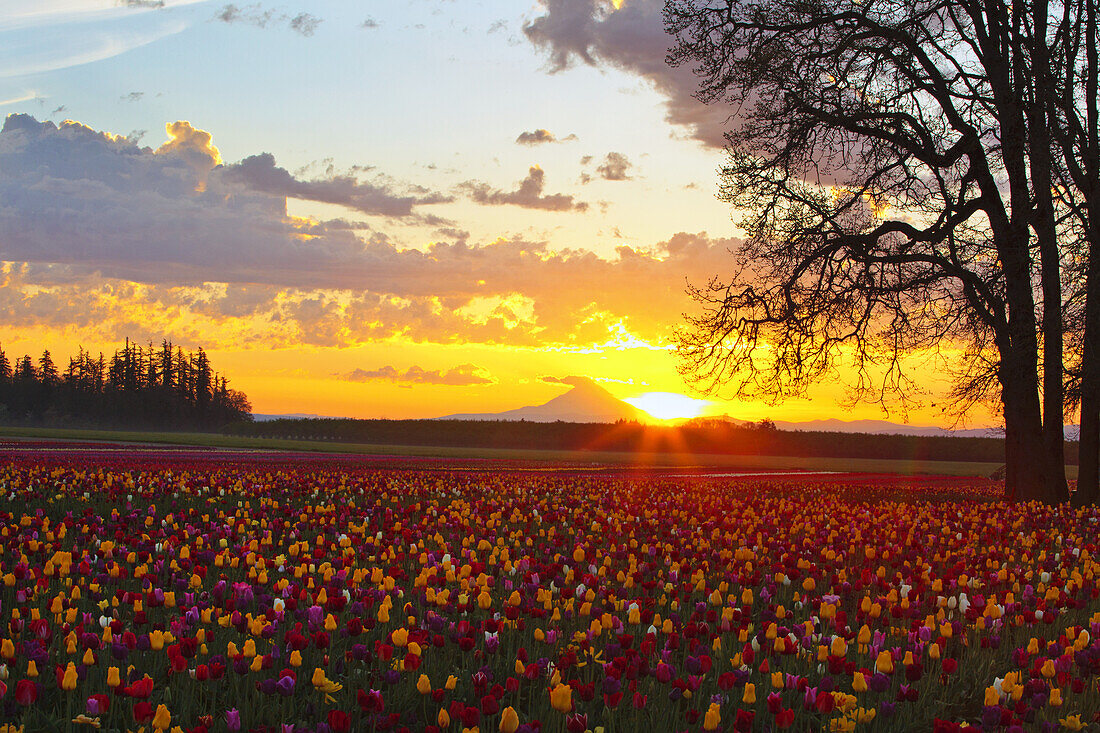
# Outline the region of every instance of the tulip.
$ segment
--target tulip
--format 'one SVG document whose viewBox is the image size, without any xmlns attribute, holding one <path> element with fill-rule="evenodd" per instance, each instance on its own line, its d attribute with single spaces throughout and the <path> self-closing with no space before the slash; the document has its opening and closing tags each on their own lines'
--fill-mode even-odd
<svg viewBox="0 0 1100 733">
<path fill-rule="evenodd" d="M 38 686 L 33 682 L 27 679 L 17 681 L 14 697 L 17 703 L 25 707 L 33 704 L 38 699 Z"/>
<path fill-rule="evenodd" d="M 237 731 L 241 730 L 241 721 L 240 712 L 235 708 L 226 711 L 226 720 L 228 731 Z"/>
<path fill-rule="evenodd" d="M 171 724 L 171 715 L 166 706 L 162 704 L 157 706 L 152 723 L 153 727 L 159 731 L 168 730 Z"/>
<path fill-rule="evenodd" d="M 550 690 L 550 698 L 551 704 L 554 709 L 564 713 L 572 710 L 572 689 L 569 685 L 559 684 Z"/>
<path fill-rule="evenodd" d="M 704 717 L 703 730 L 708 731 L 717 730 L 721 722 L 720 708 L 717 703 L 711 703 L 706 712 Z M 751 701 L 745 702 L 755 702 L 755 698 Z"/>
<path fill-rule="evenodd" d="M 502 733 L 515 733 L 519 726 L 519 717 L 513 707 L 509 706 L 502 711 L 501 719 L 498 730 Z"/>
<path fill-rule="evenodd" d="M 61 689 L 65 691 L 72 691 L 76 689 L 78 678 L 77 670 L 74 663 L 70 662 L 64 671 L 61 683 Z"/>
<path fill-rule="evenodd" d="M 1081 714 L 1071 715 L 1058 720 L 1062 727 L 1068 730 L 1077 731 L 1083 730 L 1086 726 L 1081 719 Z"/>
<path fill-rule="evenodd" d="M 327 718 L 328 725 L 334 733 L 345 733 L 350 729 L 351 725 L 350 717 L 343 711 L 334 709 L 329 711 Z"/>
</svg>

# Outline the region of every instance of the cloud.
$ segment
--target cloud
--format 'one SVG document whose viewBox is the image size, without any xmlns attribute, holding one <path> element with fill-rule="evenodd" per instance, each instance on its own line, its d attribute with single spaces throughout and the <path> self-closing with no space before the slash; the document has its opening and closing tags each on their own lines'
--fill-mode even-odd
<svg viewBox="0 0 1100 733">
<path fill-rule="evenodd" d="M 382 26 L 380 23 L 372 17 L 368 17 L 364 20 L 363 20 L 359 27 L 366 29 L 376 29 Z"/>
<path fill-rule="evenodd" d="M 497 382 L 486 370 L 473 364 L 468 363 L 459 365 L 448 371 L 439 370 L 429 371 L 415 365 L 402 372 L 394 366 L 387 365 L 375 370 L 366 370 L 359 368 L 345 374 L 338 375 L 341 379 L 359 382 L 386 381 L 405 386 L 417 384 L 427 384 L 453 386 L 489 385 Z"/>
<path fill-rule="evenodd" d="M 492 188 L 485 182 L 470 181 L 460 184 L 459 188 L 467 193 L 472 200 L 483 205 L 513 205 L 525 208 L 553 211 L 585 211 L 589 207 L 586 202 L 574 202 L 574 197 L 564 194 L 542 194 L 545 184 L 545 172 L 538 166 L 532 166 L 529 170 L 528 176 L 521 181 L 515 190 L 507 192 Z"/>
<path fill-rule="evenodd" d="M 52 15 L 45 19 L 26 19 L 23 24 L 17 19 L 8 27 L 0 17 L 0 78 L 10 78 L 43 73 L 87 64 L 115 57 L 185 30 L 189 25 L 178 16 L 157 11 L 155 22 L 144 23 L 140 28 L 127 28 L 106 19 L 95 22 L 60 22 Z M 24 25 L 31 26 L 46 25 L 48 21 L 57 24 L 51 27 L 26 29 Z"/>
<path fill-rule="evenodd" d="M 161 9 L 165 7 L 165 0 L 118 0 L 118 4 L 131 8 L 154 9 Z"/>
<path fill-rule="evenodd" d="M 629 180 L 628 170 L 634 166 L 623 153 L 611 152 L 606 155 L 604 160 L 596 169 L 602 178 L 609 181 L 618 181 Z"/>
<path fill-rule="evenodd" d="M 291 30 L 307 37 L 312 35 L 323 20 L 304 11 L 292 16 L 285 13 L 279 13 L 258 3 L 242 6 L 231 3 L 223 6 L 215 14 L 214 19 L 231 24 L 236 23 L 250 25 L 259 28 L 265 28 L 270 24 L 285 24 Z"/>
<path fill-rule="evenodd" d="M 543 128 L 539 128 L 532 131 L 524 131 L 514 140 L 518 144 L 532 146 L 541 144 L 571 141 L 577 140 L 576 134 L 571 134 L 563 138 L 557 138 L 554 134 Z"/>
<path fill-rule="evenodd" d="M 545 242 L 505 236 L 489 242 L 473 242 L 461 222 L 414 248 L 363 221 L 299 219 L 286 214 L 286 195 L 333 201 L 385 216 L 407 210 L 402 197 L 379 194 L 379 185 L 340 179 L 325 166 L 307 181 L 280 168 L 270 156 L 256 156 L 226 165 L 211 134 L 183 121 L 168 125 L 168 140 L 158 148 L 140 146 L 134 139 L 95 130 L 76 122 L 39 122 L 27 115 L 9 115 L 0 132 L 0 264 L 0 310 L 0 321 L 11 327 L 66 324 L 115 338 L 158 330 L 181 341 L 191 333 L 208 333 L 210 343 L 343 346 L 391 340 L 447 344 L 476 343 L 535 347 L 588 348 L 595 344 L 667 343 L 679 314 L 692 307 L 685 293 L 686 282 L 703 283 L 732 266 L 733 240 L 686 233 L 643 245 L 625 243 L 606 256 L 584 249 L 551 249 Z M 527 198 L 545 199 L 540 183 Z M 516 195 L 486 190 L 486 199 Z"/>
<path fill-rule="evenodd" d="M 380 184 L 359 182 L 354 176 L 343 174 L 331 174 L 327 177 L 300 181 L 283 168 L 276 166 L 274 157 L 269 152 L 248 157 L 236 164 L 225 167 L 224 175 L 227 180 L 240 182 L 251 189 L 285 197 L 291 197 L 346 206 L 366 214 L 400 217 L 409 216 L 414 206 L 428 204 L 446 203 L 452 199 L 441 194 L 428 192 L 422 195 L 401 195 Z"/>
<path fill-rule="evenodd" d="M 595 383 L 591 378 L 583 376 L 573 376 L 559 377 L 544 375 L 538 377 L 538 380 L 550 384 L 559 384 L 571 386 L 576 386 L 591 385 Z"/>
<path fill-rule="evenodd" d="M 516 144 L 531 145 L 536 145 L 546 143 L 552 143 L 557 141 L 556 137 L 546 129 L 539 128 L 533 131 L 526 131 L 521 133 L 516 139 Z"/>
<path fill-rule="evenodd" d="M 36 91 L 31 91 L 18 96 L 2 100 L 0 100 L 0 107 L 7 106 L 24 102 L 40 99 L 39 95 Z"/>
<path fill-rule="evenodd" d="M 133 91 L 119 98 L 123 101 L 134 102 L 139 102 L 144 96 L 144 92 L 138 91 Z"/>
<path fill-rule="evenodd" d="M 322 18 L 303 12 L 291 18 L 288 23 L 291 30 L 308 37 L 313 35 L 316 29 L 322 21 Z"/>
<path fill-rule="evenodd" d="M 607 66 L 620 69 L 645 79 L 665 98 L 667 120 L 673 124 L 688 127 L 693 137 L 708 146 L 725 147 L 723 134 L 733 110 L 721 105 L 704 105 L 693 97 L 699 82 L 688 67 L 672 68 L 665 63 L 666 54 L 674 40 L 665 34 L 662 16 L 664 0 L 629 0 L 616 8 L 606 0 L 539 0 L 546 12 L 525 25 L 523 30 L 529 41 L 547 54 L 551 72 L 559 72 L 578 62 L 597 67 Z"/>
</svg>

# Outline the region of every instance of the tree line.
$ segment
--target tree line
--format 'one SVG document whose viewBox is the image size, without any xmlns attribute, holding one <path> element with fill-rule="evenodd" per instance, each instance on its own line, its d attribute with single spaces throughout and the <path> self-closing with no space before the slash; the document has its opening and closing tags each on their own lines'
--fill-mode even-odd
<svg viewBox="0 0 1100 733">
<path fill-rule="evenodd" d="M 252 437 L 325 440 L 362 444 L 531 449 L 536 450 L 592 450 L 622 452 L 685 452 L 698 454 L 802 456 L 845 458 L 880 458 L 955 461 L 1003 462 L 1004 442 L 1001 438 L 840 433 L 813 431 L 786 431 L 760 426 L 725 423 L 672 426 L 653 426 L 625 420 L 614 424 L 596 423 L 452 420 L 400 420 L 324 418 L 283 419 L 228 425 L 223 432 Z M 1068 460 L 1076 463 L 1076 443 L 1069 443 Z"/>
<path fill-rule="evenodd" d="M 853 367 L 852 397 L 882 402 L 912 399 L 922 387 L 907 359 L 915 354 L 940 353 L 939 369 L 953 380 L 952 411 L 963 413 L 978 401 L 998 404 L 1005 421 L 1006 491 L 1010 498 L 1059 502 L 1068 499 L 1063 431 L 1066 413 L 1080 412 L 1080 469 L 1075 504 L 1100 503 L 1100 0 L 815 0 L 665 0 L 666 29 L 676 38 L 668 62 L 689 67 L 699 76 L 698 99 L 730 107 L 727 158 L 720 171 L 720 197 L 744 214 L 739 224 L 746 235 L 727 274 L 692 291 L 700 306 L 679 342 L 683 372 L 704 388 L 774 401 L 805 393 L 807 385 Z"/>
<path fill-rule="evenodd" d="M 7 424 L 176 429 L 212 429 L 234 422 L 251 420 L 251 406 L 246 394 L 228 387 L 228 379 L 214 370 L 203 348 L 187 352 L 164 339 L 158 348 L 151 343 L 145 348 L 129 339 L 107 359 L 102 352 L 95 356 L 81 347 L 76 355 L 69 358 L 67 366 L 61 368 L 47 348 L 36 360 L 28 354 L 12 361 L 0 346 L 0 421 Z"/>
</svg>

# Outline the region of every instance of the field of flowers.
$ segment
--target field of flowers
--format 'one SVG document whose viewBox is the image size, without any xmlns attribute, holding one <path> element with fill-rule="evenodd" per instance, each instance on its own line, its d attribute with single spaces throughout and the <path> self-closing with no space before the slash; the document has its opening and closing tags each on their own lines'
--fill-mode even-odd
<svg viewBox="0 0 1100 733">
<path fill-rule="evenodd" d="M 1099 511 L 998 503 L 998 487 L 990 482 L 857 476 L 759 477 L 651 475 L 472 463 L 461 468 L 430 462 L 73 449 L 44 446 L 0 455 L 0 730 L 267 731 L 735 731 L 1084 730 L 1100 725 Z"/>
</svg>

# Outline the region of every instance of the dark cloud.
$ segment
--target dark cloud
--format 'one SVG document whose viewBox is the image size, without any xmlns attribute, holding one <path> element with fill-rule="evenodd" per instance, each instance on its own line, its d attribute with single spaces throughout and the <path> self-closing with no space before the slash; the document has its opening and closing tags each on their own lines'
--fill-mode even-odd
<svg viewBox="0 0 1100 733">
<path fill-rule="evenodd" d="M 508 192 L 491 188 L 488 183 L 472 181 L 461 184 L 459 188 L 467 193 L 472 200 L 483 205 L 513 205 L 525 208 L 553 211 L 585 211 L 588 207 L 588 203 L 575 201 L 573 196 L 562 194 L 552 194 L 542 195 L 545 184 L 545 173 L 539 166 L 532 166 L 529 170 L 528 176 L 521 181 L 516 189 Z"/>
<path fill-rule="evenodd" d="M 630 179 L 628 172 L 633 165 L 624 154 L 616 152 L 610 152 L 606 156 L 603 162 L 597 167 L 597 171 L 603 179 L 611 181 L 621 181 Z"/>
<path fill-rule="evenodd" d="M 231 3 L 224 6 L 215 13 L 215 19 L 228 23 L 243 23 L 264 29 L 274 16 L 274 10 L 265 10 L 259 3 L 241 7 Z"/>
<path fill-rule="evenodd" d="M 693 137 L 709 146 L 722 147 L 726 144 L 722 134 L 733 111 L 721 105 L 704 105 L 693 97 L 699 82 L 688 67 L 672 68 L 665 63 L 666 52 L 673 44 L 673 39 L 665 34 L 662 16 L 664 0 L 630 0 L 614 10 L 605 0 L 539 0 L 546 12 L 523 27 L 529 41 L 548 54 L 551 72 L 561 71 L 577 61 L 596 67 L 609 66 L 621 69 L 646 79 L 665 97 L 668 122 L 689 128 Z"/>
<path fill-rule="evenodd" d="M 380 23 L 371 17 L 367 17 L 360 25 L 361 28 L 368 29 L 376 29 L 381 27 Z"/>
<path fill-rule="evenodd" d="M 297 179 L 285 169 L 276 165 L 274 157 L 269 152 L 247 157 L 238 163 L 224 168 L 224 177 L 230 181 L 239 181 L 252 190 L 278 195 L 346 206 L 366 214 L 396 217 L 410 216 L 415 205 L 443 203 L 452 199 L 440 194 L 424 191 L 417 195 L 399 195 L 385 186 L 357 180 L 354 176 L 329 172 L 328 177 L 309 180 Z"/>
<path fill-rule="evenodd" d="M 313 35 L 315 31 L 322 21 L 322 18 L 303 12 L 289 19 L 288 24 L 291 30 L 308 37 Z"/>
<path fill-rule="evenodd" d="M 570 386 L 593 385 L 596 383 L 590 378 L 581 376 L 555 377 L 555 376 L 544 375 L 537 378 L 544 383 L 566 385 Z"/>
<path fill-rule="evenodd" d="M 404 371 L 389 365 L 373 370 L 356 369 L 346 374 L 336 375 L 345 380 L 359 382 L 378 381 L 386 381 L 401 385 L 410 386 L 417 384 L 427 384 L 455 386 L 489 385 L 497 382 L 487 371 L 473 364 L 468 363 L 459 365 L 448 371 L 439 370 L 429 371 L 415 365 Z"/>
<path fill-rule="evenodd" d="M 339 346 L 392 339 L 431 343 L 556 344 L 576 348 L 637 338 L 666 344 L 678 314 L 692 307 L 685 293 L 686 282 L 703 283 L 731 267 L 735 241 L 685 233 L 645 246 L 623 244 L 607 257 L 582 249 L 551 250 L 545 242 L 503 237 L 484 244 L 471 242 L 462 227 L 449 227 L 445 239 L 414 249 L 359 221 L 306 221 L 287 216 L 286 195 L 298 195 L 381 212 L 406 210 L 360 181 L 300 180 L 262 156 L 225 166 L 210 134 L 183 121 L 168 126 L 168 141 L 156 149 L 73 122 L 58 125 L 12 114 L 0 131 L 0 321 L 10 326 L 70 323 L 123 337 L 135 321 L 153 333 L 178 334 L 182 328 L 205 329 L 228 345 L 246 338 L 278 345 L 309 344 Z M 543 201 L 541 182 L 522 196 Z M 518 195 L 485 190 L 486 200 Z"/>
<path fill-rule="evenodd" d="M 515 143 L 526 145 L 536 145 L 546 143 L 552 143 L 557 141 L 556 137 L 546 129 L 539 128 L 533 131 L 523 131 L 516 139 Z"/>
<path fill-rule="evenodd" d="M 119 98 L 123 101 L 134 102 L 139 102 L 144 96 L 144 92 L 138 91 L 133 91 Z"/>
<path fill-rule="evenodd" d="M 294 15 L 277 12 L 273 9 L 265 8 L 261 3 L 257 3 L 241 6 L 231 3 L 223 6 L 214 14 L 214 19 L 227 23 L 236 23 L 250 25 L 259 28 L 266 28 L 270 24 L 286 24 L 287 28 L 304 36 L 312 36 L 323 19 L 306 12 L 300 12 Z"/>
<path fill-rule="evenodd" d="M 573 141 L 578 139 L 575 134 L 570 134 L 562 138 L 557 138 L 554 134 L 543 128 L 539 128 L 532 131 L 524 131 L 514 140 L 517 144 L 533 146 L 541 144 L 550 143 Z"/>
</svg>

